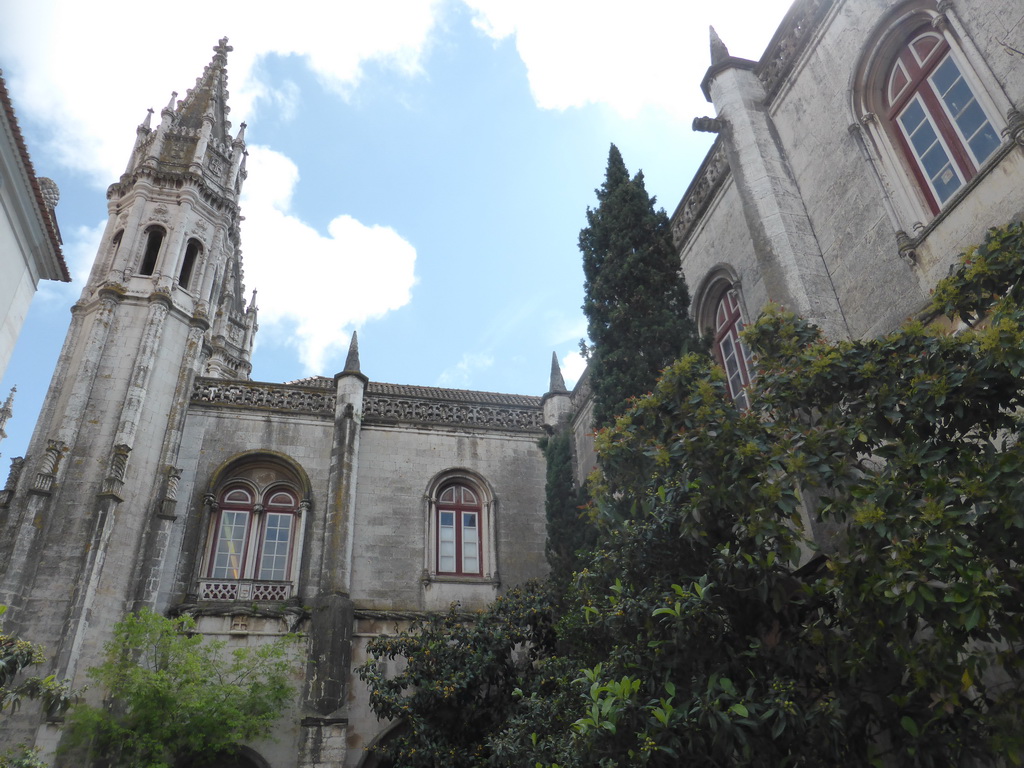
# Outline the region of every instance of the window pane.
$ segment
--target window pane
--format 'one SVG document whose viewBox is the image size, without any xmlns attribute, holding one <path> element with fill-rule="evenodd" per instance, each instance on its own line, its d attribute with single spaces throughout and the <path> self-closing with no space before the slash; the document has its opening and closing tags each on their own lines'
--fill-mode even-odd
<svg viewBox="0 0 1024 768">
<path fill-rule="evenodd" d="M 932 82 L 936 89 L 941 94 L 945 94 L 953 86 L 956 81 L 960 79 L 960 73 L 958 68 L 952 58 L 947 56 L 945 60 L 937 67 L 931 77 Z"/>
<path fill-rule="evenodd" d="M 978 163 L 982 163 L 999 147 L 1001 143 L 999 138 L 991 124 L 986 121 L 982 127 L 969 139 L 969 145 Z"/>
<path fill-rule="evenodd" d="M 438 568 L 439 572 L 456 572 L 456 546 L 455 513 L 450 511 L 441 511 L 439 515 L 439 535 Z"/>
<path fill-rule="evenodd" d="M 479 573 L 479 558 L 478 549 L 479 541 L 477 525 L 477 515 L 473 513 L 463 513 L 462 545 L 463 555 L 463 573 Z"/>
<path fill-rule="evenodd" d="M 293 516 L 290 514 L 272 513 L 267 515 L 261 553 L 259 578 L 267 580 L 286 580 L 288 576 L 288 559 Z"/>
<path fill-rule="evenodd" d="M 211 572 L 212 578 L 226 578 L 237 579 L 242 578 L 242 571 L 248 512 L 235 510 L 226 510 L 221 513 L 221 519 L 213 565 Z"/>
</svg>

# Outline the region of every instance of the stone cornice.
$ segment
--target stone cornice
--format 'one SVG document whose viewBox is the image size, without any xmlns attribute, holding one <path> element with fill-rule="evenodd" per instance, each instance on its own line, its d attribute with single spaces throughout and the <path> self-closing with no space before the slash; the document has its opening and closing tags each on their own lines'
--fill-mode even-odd
<svg viewBox="0 0 1024 768">
<path fill-rule="evenodd" d="M 540 397 L 369 382 L 366 389 L 363 406 L 363 421 L 368 424 L 391 425 L 435 426 L 533 433 L 542 433 L 543 416 Z M 191 400 L 193 405 L 250 409 L 322 416 L 334 416 L 335 400 L 334 389 L 324 385 L 319 377 L 283 384 L 228 380 L 200 377 L 195 380 Z"/>
</svg>

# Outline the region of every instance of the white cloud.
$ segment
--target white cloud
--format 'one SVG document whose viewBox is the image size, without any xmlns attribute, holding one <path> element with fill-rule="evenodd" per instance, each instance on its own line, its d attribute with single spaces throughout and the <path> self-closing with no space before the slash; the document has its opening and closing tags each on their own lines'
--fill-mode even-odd
<svg viewBox="0 0 1024 768">
<path fill-rule="evenodd" d="M 235 4 L 180 0 L 171 12 L 162 4 L 140 4 L 130 0 L 104 0 L 100 19 L 95 4 L 76 0 L 37 0 L 11 4 L 0 27 L 0 50 L 4 51 L 5 73 L 17 95 L 18 112 L 54 126 L 49 148 L 66 166 L 90 173 L 98 185 L 106 185 L 123 170 L 134 135 L 133 127 L 143 120 L 146 107 L 163 108 L 174 89 L 182 96 L 212 57 L 211 47 L 226 33 L 235 49 L 228 59 L 233 124 L 252 117 L 255 102 L 265 98 L 275 111 L 295 102 L 288 86 L 274 88 L 261 81 L 258 60 L 272 54 L 302 56 L 325 85 L 338 93 L 347 94 L 360 82 L 366 62 L 375 61 L 411 75 L 421 71 L 421 62 L 437 13 L 437 0 L 399 0 L 389 3 L 339 3 L 311 0 L 296 0 L 286 6 L 250 6 L 241 14 Z"/>
<path fill-rule="evenodd" d="M 243 245 L 247 284 L 259 288 L 260 324 L 279 324 L 293 330 L 293 340 L 307 373 L 322 374 L 327 354 L 345 351 L 350 330 L 410 302 L 417 250 L 389 227 L 367 226 L 345 214 L 330 221 L 326 238 L 291 212 L 291 196 L 300 176 L 293 162 L 284 155 L 264 147 L 249 146 L 248 176 L 241 203 L 246 218 Z"/>
<path fill-rule="evenodd" d="M 627 6 L 611 0 L 561 0 L 555 4 L 545 0 L 463 0 L 475 12 L 474 25 L 496 41 L 514 34 L 517 51 L 527 68 L 531 90 L 539 107 L 558 110 L 604 102 L 626 117 L 633 117 L 646 107 L 661 108 L 685 121 L 710 109 L 691 79 L 710 63 L 708 26 L 713 24 L 734 55 L 757 60 L 792 0 L 719 0 L 714 3 L 682 2 L 678 0 L 640 0 Z"/>
<path fill-rule="evenodd" d="M 561 359 L 560 366 L 564 379 L 568 388 L 572 389 L 583 373 L 587 364 L 579 352 L 569 352 Z"/>
<path fill-rule="evenodd" d="M 494 364 L 494 359 L 490 354 L 474 353 L 465 353 L 459 362 L 443 371 L 438 378 L 438 385 L 443 387 L 464 388 L 470 386 L 476 372 L 489 368 Z"/>
</svg>

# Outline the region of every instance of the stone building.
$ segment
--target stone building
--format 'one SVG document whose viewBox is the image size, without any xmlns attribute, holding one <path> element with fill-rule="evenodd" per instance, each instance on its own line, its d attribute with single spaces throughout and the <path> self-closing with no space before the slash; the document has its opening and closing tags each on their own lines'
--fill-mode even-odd
<svg viewBox="0 0 1024 768">
<path fill-rule="evenodd" d="M 201 633 L 250 646 L 295 630 L 308 642 L 295 664 L 296 699 L 270 740 L 245 746 L 240 765 L 341 766 L 364 762 L 364 748 L 381 730 L 352 674 L 368 637 L 459 601 L 466 610 L 482 608 L 503 588 L 545 573 L 544 462 L 537 440 L 570 398 L 563 386 L 547 399 L 372 382 L 361 371 L 354 337 L 344 371 L 335 376 L 273 385 L 248 380 L 258 309 L 242 295 L 238 197 L 246 175 L 244 129 L 229 133 L 225 40 L 193 89 L 139 126 L 126 171 L 108 190 L 108 221 L 90 277 L 72 311 L 72 321 L 26 459 L 16 460 L 0 499 L 0 603 L 10 606 L 7 629 L 44 644 L 54 655 L 53 671 L 81 686 L 120 617 L 139 607 L 194 614 Z M 53 748 L 60 730 L 30 713 L 13 721 L 5 738 Z"/>
<path fill-rule="evenodd" d="M 4 373 L 39 281 L 44 279 L 68 282 L 70 278 L 62 253 L 60 235 L 53 212 L 59 197 L 57 186 L 52 180 L 36 176 L 5 82 L 0 76 L 0 274 L 3 278 L 0 282 L 0 379 Z M 3 438 L 3 416 L 0 414 L 0 439 Z"/>
<path fill-rule="evenodd" d="M 248 377 L 258 309 L 242 295 L 238 195 L 245 176 L 244 126 L 232 136 L 228 117 L 224 41 L 194 89 L 162 110 L 159 126 L 142 123 L 126 172 L 108 191 L 109 219 L 91 276 L 78 303 L 27 458 L 16 462 L 0 500 L 0 601 L 12 606 L 12 628 L 55 651 L 54 672 L 78 680 L 97 659 L 115 621 L 135 607 L 194 614 L 204 634 L 252 645 L 294 629 L 306 637 L 308 662 L 296 665 L 296 697 L 271 740 L 245 745 L 239 766 L 371 768 L 376 762 L 363 748 L 388 735 L 389 725 L 376 722 L 350 670 L 363 660 L 367 639 L 459 599 L 466 608 L 481 607 L 504 587 L 544 572 L 543 459 L 536 443 L 545 428 L 572 425 L 580 475 L 591 466 L 586 379 L 569 394 L 555 366 L 544 398 L 377 383 L 361 373 L 355 341 L 342 373 L 281 384 L 251 382 Z M 1014 0 L 797 0 L 759 62 L 738 59 L 712 34 L 712 64 L 701 83 L 717 114 L 694 123 L 719 135 L 671 218 L 697 321 L 710 333 L 737 398 L 745 398 L 752 365 L 736 334 L 771 299 L 816 320 L 833 339 L 878 335 L 923 309 L 930 289 L 965 246 L 980 241 L 986 228 L 1021 216 L 1024 145 L 1024 21 Z M 27 713 L 13 727 L 11 739 L 53 746 L 59 729 Z"/>
<path fill-rule="evenodd" d="M 712 29 L 711 64 L 700 85 L 718 114 L 694 120 L 694 129 L 717 132 L 717 138 L 672 216 L 673 232 L 701 331 L 714 336 L 715 353 L 726 368 L 734 397 L 743 398 L 751 373 L 751 362 L 737 335 L 745 318 L 754 318 L 768 301 L 779 303 L 816 322 L 831 339 L 867 338 L 883 334 L 925 309 L 931 291 L 965 248 L 981 242 L 988 228 L 1018 219 L 1024 212 L 1024 29 L 1020 4 L 1012 0 L 797 0 L 758 62 L 733 57 Z"/>
</svg>

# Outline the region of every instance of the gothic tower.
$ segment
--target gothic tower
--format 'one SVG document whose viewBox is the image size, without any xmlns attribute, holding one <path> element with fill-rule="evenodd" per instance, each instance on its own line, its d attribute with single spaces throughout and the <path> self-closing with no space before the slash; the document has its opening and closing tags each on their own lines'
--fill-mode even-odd
<svg viewBox="0 0 1024 768">
<path fill-rule="evenodd" d="M 71 324 L 25 461 L 16 460 L 0 499 L 0 602 L 11 607 L 6 628 L 45 645 L 52 656 L 52 672 L 82 684 L 85 669 L 96 663 L 113 624 L 129 610 L 154 603 L 157 571 L 166 552 L 179 474 L 177 459 L 186 409 L 195 376 L 248 379 L 257 309 L 243 299 L 238 199 L 245 172 L 244 124 L 233 139 L 229 132 L 226 56 L 231 49 L 223 38 L 214 49 L 214 58 L 182 101 L 174 93 L 156 128 L 151 127 L 152 109 L 140 127 L 125 173 L 107 191 L 109 217 L 90 277 L 72 311 Z"/>
</svg>

